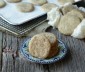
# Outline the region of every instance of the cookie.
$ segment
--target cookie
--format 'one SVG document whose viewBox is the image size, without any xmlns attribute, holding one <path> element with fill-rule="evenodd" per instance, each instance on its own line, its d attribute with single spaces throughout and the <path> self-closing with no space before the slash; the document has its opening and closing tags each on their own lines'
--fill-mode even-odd
<svg viewBox="0 0 85 72">
<path fill-rule="evenodd" d="M 77 17 L 72 15 L 64 15 L 61 19 L 59 25 L 58 26 L 58 30 L 62 33 L 66 35 L 71 35 L 76 27 L 79 25 L 80 21 L 81 20 Z"/>
<path fill-rule="evenodd" d="M 76 8 L 74 6 L 70 4 L 71 5 L 67 5 L 65 6 L 61 9 L 63 14 L 64 15 L 74 9 Z"/>
<path fill-rule="evenodd" d="M 82 21 L 84 17 L 84 16 L 82 12 L 80 10 L 74 9 L 66 14 L 75 16 L 79 17 Z"/>
<path fill-rule="evenodd" d="M 43 11 L 48 12 L 53 8 L 57 7 L 57 5 L 52 3 L 47 3 L 41 6 L 41 7 Z"/>
<path fill-rule="evenodd" d="M 72 0 L 58 0 L 59 3 L 63 5 L 66 3 L 74 3 L 76 1 Z"/>
<path fill-rule="evenodd" d="M 60 49 L 56 46 L 57 47 L 51 47 L 51 49 L 49 53 L 48 58 L 50 58 L 58 54 L 59 50 Z"/>
<path fill-rule="evenodd" d="M 40 34 L 43 35 L 48 39 L 51 44 L 52 47 L 56 45 L 54 44 L 58 45 L 57 38 L 53 33 L 45 32 Z"/>
<path fill-rule="evenodd" d="M 7 0 L 7 2 L 12 3 L 16 3 L 22 1 L 20 0 Z"/>
<path fill-rule="evenodd" d="M 47 0 L 30 0 L 31 3 L 35 5 L 42 5 L 48 2 L 47 1 Z"/>
<path fill-rule="evenodd" d="M 3 0 L 0 0 L 0 8 L 4 7 L 6 4 Z"/>
<path fill-rule="evenodd" d="M 49 41 L 51 45 L 51 48 L 49 53 L 48 58 L 50 58 L 54 56 L 58 53 L 58 43 L 57 38 L 53 33 L 45 32 L 46 33 L 42 33 L 39 35 L 44 35 Z"/>
<path fill-rule="evenodd" d="M 19 3 L 16 5 L 18 10 L 22 12 L 31 12 L 35 9 L 34 8 L 33 4 L 26 2 L 23 2 Z"/>
<path fill-rule="evenodd" d="M 51 48 L 50 42 L 49 41 L 45 36 L 41 35 L 36 35 L 32 37 L 29 43 L 29 53 L 33 56 L 39 58 L 43 58 L 41 59 L 46 58 L 47 58 Z"/>
</svg>

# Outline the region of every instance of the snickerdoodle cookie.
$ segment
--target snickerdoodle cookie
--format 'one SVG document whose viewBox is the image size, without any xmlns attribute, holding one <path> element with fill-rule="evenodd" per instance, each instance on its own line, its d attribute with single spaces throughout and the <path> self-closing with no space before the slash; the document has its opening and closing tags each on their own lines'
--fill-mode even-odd
<svg viewBox="0 0 85 72">
<path fill-rule="evenodd" d="M 20 2 L 22 3 L 18 3 L 16 6 L 19 11 L 24 12 L 31 12 L 35 9 L 34 8 L 33 4 L 26 2 Z"/>
<path fill-rule="evenodd" d="M 58 26 L 58 30 L 62 33 L 66 35 L 71 35 L 76 27 L 78 26 L 81 21 L 80 20 L 77 16 L 73 15 L 75 16 L 71 15 L 64 15 L 61 19 L 59 25 Z"/>
<path fill-rule="evenodd" d="M 57 7 L 57 5 L 52 3 L 47 3 L 41 6 L 41 7 L 43 11 L 48 12 L 53 8 Z"/>
<path fill-rule="evenodd" d="M 74 9 L 75 9 L 75 6 L 71 4 L 65 6 L 63 6 L 61 10 L 62 10 L 62 12 L 64 15 Z"/>
<path fill-rule="evenodd" d="M 42 5 L 48 2 L 47 1 L 47 0 L 30 0 L 31 3 L 35 5 Z"/>
<path fill-rule="evenodd" d="M 49 41 L 51 45 L 50 53 L 49 53 L 48 57 L 52 57 L 56 55 L 58 53 L 58 49 L 57 46 L 58 48 L 58 43 L 57 38 L 53 33 L 45 32 L 40 34 L 43 35 L 49 40 Z"/>
<path fill-rule="evenodd" d="M 29 44 L 29 53 L 33 56 L 39 58 L 47 58 L 49 54 L 51 47 L 51 45 L 49 41 L 45 36 L 41 35 L 36 35 L 32 37 Z"/>
<path fill-rule="evenodd" d="M 5 1 L 1 0 L 0 1 L 0 8 L 4 7 L 6 5 Z"/>
<path fill-rule="evenodd" d="M 82 12 L 81 11 L 77 9 L 74 9 L 66 14 L 71 15 L 81 18 L 79 19 L 82 20 L 83 20 L 84 16 Z"/>
</svg>

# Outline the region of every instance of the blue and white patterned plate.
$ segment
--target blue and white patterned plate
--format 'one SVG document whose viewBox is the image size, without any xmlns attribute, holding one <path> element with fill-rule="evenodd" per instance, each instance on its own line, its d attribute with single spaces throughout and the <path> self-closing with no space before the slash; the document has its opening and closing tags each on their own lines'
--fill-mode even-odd
<svg viewBox="0 0 85 72">
<path fill-rule="evenodd" d="M 63 42 L 59 40 L 58 41 L 59 53 L 55 56 L 51 58 L 47 59 L 42 59 L 36 58 L 30 55 L 28 51 L 29 45 L 28 45 L 30 40 L 29 38 L 26 42 L 25 41 L 23 45 L 20 49 L 20 53 L 28 60 L 32 62 L 43 64 L 48 64 L 53 63 L 60 60 L 66 55 L 67 51 L 67 49 Z"/>
</svg>

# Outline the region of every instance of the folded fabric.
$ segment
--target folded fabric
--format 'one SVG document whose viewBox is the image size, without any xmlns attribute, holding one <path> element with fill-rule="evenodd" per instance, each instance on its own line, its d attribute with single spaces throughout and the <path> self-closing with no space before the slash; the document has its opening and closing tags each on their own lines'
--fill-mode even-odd
<svg viewBox="0 0 85 72">
<path fill-rule="evenodd" d="M 74 31 L 71 36 L 76 37 L 74 38 L 79 38 L 80 39 L 85 38 L 85 19 L 83 19 L 81 23 L 74 29 Z"/>
</svg>

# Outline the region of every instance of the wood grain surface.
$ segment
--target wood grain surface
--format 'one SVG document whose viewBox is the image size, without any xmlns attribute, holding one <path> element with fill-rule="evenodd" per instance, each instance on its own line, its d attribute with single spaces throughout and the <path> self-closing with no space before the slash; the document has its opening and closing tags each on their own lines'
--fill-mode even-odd
<svg viewBox="0 0 85 72">
<path fill-rule="evenodd" d="M 33 63 L 30 62 L 25 59 L 19 52 L 20 47 L 24 40 L 28 38 L 30 35 L 28 35 L 28 37 L 19 38 L 15 36 L 0 32 L 0 72 L 85 72 L 85 40 L 79 40 L 74 38 L 70 36 L 65 36 L 61 34 L 56 30 L 58 29 L 52 29 L 52 27 L 49 27 L 46 31 L 54 33 L 58 38 L 59 39 L 60 39 L 67 45 L 68 51 L 68 52 L 65 58 L 60 61 L 53 64 L 48 65 L 44 65 Z M 32 30 L 31 34 L 32 36 L 33 35 L 33 31 Z M 36 31 L 36 30 L 35 28 L 34 31 Z M 35 33 L 36 34 L 38 32 L 35 32 Z M 45 28 L 44 25 L 43 27 Z"/>
</svg>

